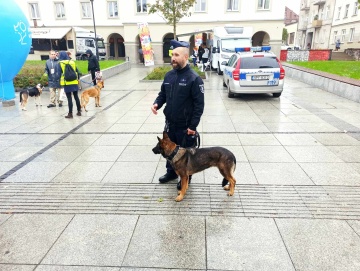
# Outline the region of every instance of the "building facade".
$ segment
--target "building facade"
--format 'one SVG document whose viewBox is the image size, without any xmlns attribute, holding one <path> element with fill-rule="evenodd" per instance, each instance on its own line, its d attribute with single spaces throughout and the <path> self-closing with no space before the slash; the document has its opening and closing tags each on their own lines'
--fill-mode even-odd
<svg viewBox="0 0 360 271">
<path fill-rule="evenodd" d="M 209 30 L 216 26 L 232 25 L 237 26 L 251 26 L 253 30 L 253 45 L 270 44 L 274 52 L 279 56 L 284 22 L 285 0 L 197 0 L 195 4 L 191 9 L 191 16 L 182 18 L 177 25 L 177 32 L 180 36 L 180 40 L 188 41 L 194 46 L 194 32 L 202 32 L 204 42 L 208 41 L 210 34 Z M 93 0 L 93 4 L 96 27 L 96 32 L 103 37 L 106 45 L 106 56 L 113 58 L 129 58 L 131 62 L 136 63 L 140 60 L 138 51 L 140 47 L 137 23 L 148 22 L 154 53 L 155 64 L 160 64 L 169 61 L 168 50 L 170 41 L 173 37 L 173 28 L 164 21 L 160 14 L 148 14 L 147 4 L 153 4 L 156 0 Z M 15 0 L 29 20 L 30 26 L 39 28 L 80 27 L 93 31 L 93 21 L 91 1 L 87 0 Z M 35 51 L 35 56 L 45 53 Z M 180 34 L 189 33 L 187 36 Z"/>
<path fill-rule="evenodd" d="M 341 49 L 342 51 L 349 48 L 360 48 L 360 35 L 359 31 L 360 27 L 360 18 L 358 14 L 358 4 L 357 0 L 302 0 L 299 17 L 298 32 L 298 42 L 303 48 L 320 49 L 335 49 L 335 41 L 340 38 L 341 42 Z"/>
</svg>

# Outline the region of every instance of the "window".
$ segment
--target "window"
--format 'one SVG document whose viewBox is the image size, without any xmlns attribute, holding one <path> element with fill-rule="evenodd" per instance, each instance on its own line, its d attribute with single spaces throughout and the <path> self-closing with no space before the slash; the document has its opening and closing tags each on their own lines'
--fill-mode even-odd
<svg viewBox="0 0 360 271">
<path fill-rule="evenodd" d="M 321 9 L 319 13 L 319 20 L 323 20 L 324 18 L 324 9 Z"/>
<path fill-rule="evenodd" d="M 340 19 L 341 11 L 341 7 L 338 7 L 338 12 L 337 17 L 338 21 Z"/>
<path fill-rule="evenodd" d="M 339 32 L 335 31 L 334 30 L 334 35 L 333 42 L 334 44 L 337 39 L 337 33 Z"/>
<path fill-rule="evenodd" d="M 341 34 L 341 42 L 344 42 L 345 41 L 346 29 L 342 29 Z"/>
<path fill-rule="evenodd" d="M 197 0 L 195 4 L 195 11 L 198 12 L 205 12 L 206 10 L 206 0 Z"/>
<path fill-rule="evenodd" d="M 65 11 L 64 4 L 65 3 L 61 2 L 56 3 L 55 1 L 55 8 L 56 14 L 56 18 L 65 18 Z"/>
<path fill-rule="evenodd" d="M 109 1 L 108 4 L 108 13 L 110 18 L 118 17 L 118 10 L 117 1 Z"/>
<path fill-rule="evenodd" d="M 323 44 L 325 40 L 326 34 L 326 29 L 323 29 L 321 33 L 320 39 L 320 43 L 322 43 Z"/>
<path fill-rule="evenodd" d="M 356 2 L 358 1 L 354 2 L 354 7 L 353 14 L 354 16 L 358 14 L 358 2 Z"/>
<path fill-rule="evenodd" d="M 29 3 L 30 9 L 31 19 L 40 19 L 40 15 L 39 10 L 38 3 Z"/>
<path fill-rule="evenodd" d="M 324 19 L 329 19 L 330 10 L 330 6 L 327 6 L 325 11 L 325 15 Z"/>
<path fill-rule="evenodd" d="M 270 0 L 258 0 L 258 9 L 269 9 Z"/>
<path fill-rule="evenodd" d="M 230 11 L 237 11 L 239 10 L 238 1 L 239 0 L 227 0 L 227 10 Z"/>
<path fill-rule="evenodd" d="M 355 28 L 350 28 L 349 42 L 352 42 L 354 38 Z"/>
<path fill-rule="evenodd" d="M 83 2 L 81 3 L 82 13 L 82 18 L 91 18 L 92 16 L 91 7 L 89 2 Z"/>
<path fill-rule="evenodd" d="M 138 13 L 143 12 L 147 12 L 147 1 L 145 0 L 137 0 L 137 11 Z"/>
<path fill-rule="evenodd" d="M 346 5 L 344 14 L 344 18 L 347 18 L 348 17 L 349 5 L 350 4 Z"/>
</svg>

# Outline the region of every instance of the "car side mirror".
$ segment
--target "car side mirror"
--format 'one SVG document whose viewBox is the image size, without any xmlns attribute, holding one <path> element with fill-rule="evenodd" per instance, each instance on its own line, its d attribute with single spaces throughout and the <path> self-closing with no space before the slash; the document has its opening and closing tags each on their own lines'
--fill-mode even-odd
<svg viewBox="0 0 360 271">
<path fill-rule="evenodd" d="M 224 61 L 220 64 L 223 65 L 228 66 L 228 62 L 226 61 Z"/>
</svg>

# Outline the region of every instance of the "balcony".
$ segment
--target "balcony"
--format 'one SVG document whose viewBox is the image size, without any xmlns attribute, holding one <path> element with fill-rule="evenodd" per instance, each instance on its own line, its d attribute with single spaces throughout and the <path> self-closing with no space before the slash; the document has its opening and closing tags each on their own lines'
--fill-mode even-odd
<svg viewBox="0 0 360 271">
<path fill-rule="evenodd" d="M 326 3 L 326 0 L 314 0 L 313 3 L 313 5 L 320 5 L 318 6 L 323 5 Z"/>
<path fill-rule="evenodd" d="M 310 10 L 310 6 L 304 5 L 302 5 L 300 10 L 302 11 L 306 11 Z"/>
<path fill-rule="evenodd" d="M 322 25 L 322 20 L 313 20 L 312 25 L 312 27 L 317 28 L 321 27 Z"/>
</svg>

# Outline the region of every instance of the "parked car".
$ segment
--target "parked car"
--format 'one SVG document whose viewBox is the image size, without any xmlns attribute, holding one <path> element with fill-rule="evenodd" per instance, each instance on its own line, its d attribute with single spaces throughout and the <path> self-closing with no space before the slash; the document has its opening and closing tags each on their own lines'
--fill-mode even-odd
<svg viewBox="0 0 360 271">
<path fill-rule="evenodd" d="M 270 46 L 264 46 L 260 47 L 253 47 L 237 48 L 238 52 L 232 55 L 228 62 L 225 61 L 221 64 L 225 65 L 223 76 L 223 86 L 228 89 L 228 97 L 233 98 L 235 94 L 252 94 L 269 93 L 273 95 L 273 97 L 278 97 L 282 94 L 284 83 L 285 71 L 276 55 L 270 51 Z"/>
</svg>

